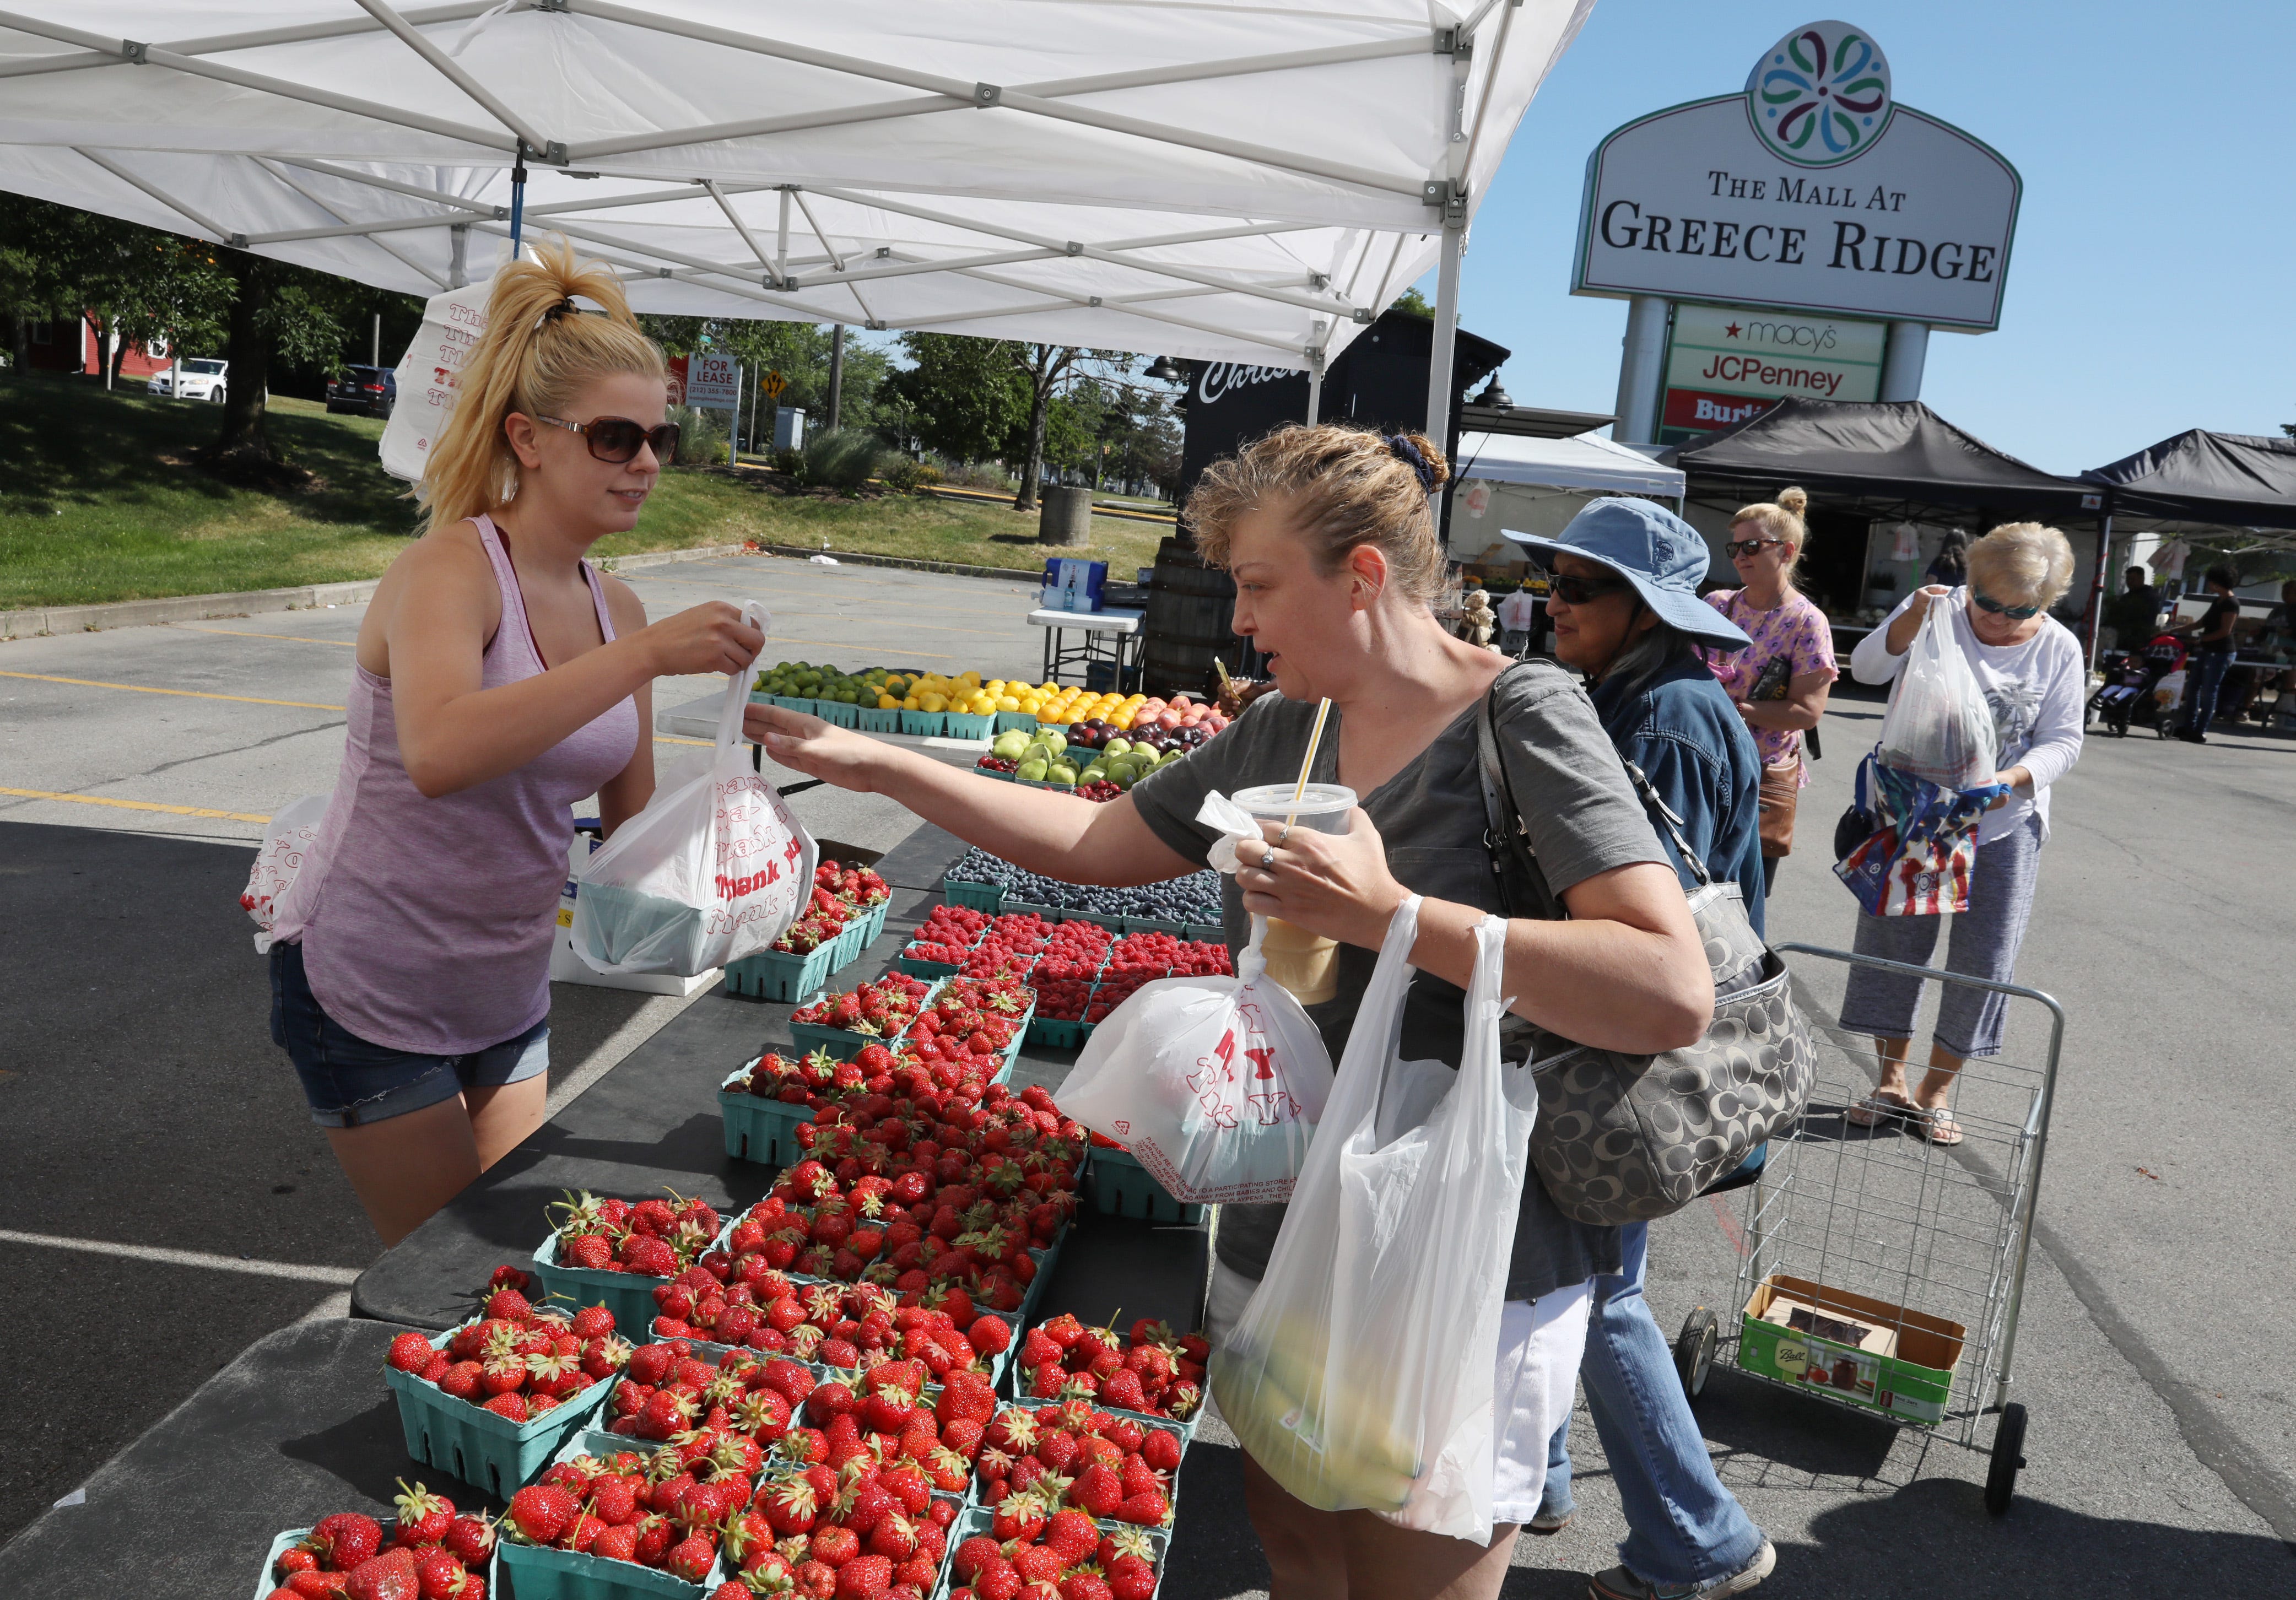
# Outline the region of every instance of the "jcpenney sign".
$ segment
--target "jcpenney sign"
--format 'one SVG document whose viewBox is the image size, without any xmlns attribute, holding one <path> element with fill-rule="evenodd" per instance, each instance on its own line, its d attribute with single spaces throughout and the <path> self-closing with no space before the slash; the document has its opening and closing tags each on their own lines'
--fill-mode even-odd
<svg viewBox="0 0 2296 1600">
<path fill-rule="evenodd" d="M 1892 101 L 1887 62 L 1868 37 L 1844 23 L 1821 21 L 1791 33 L 1758 61 L 1742 93 L 1671 108 L 1625 125 L 1603 141 L 1589 160 L 1572 291 L 1600 296 L 1648 295 L 1922 322 L 1981 331 L 1997 327 L 2021 186 L 2015 169 L 1972 135 Z"/>
</svg>

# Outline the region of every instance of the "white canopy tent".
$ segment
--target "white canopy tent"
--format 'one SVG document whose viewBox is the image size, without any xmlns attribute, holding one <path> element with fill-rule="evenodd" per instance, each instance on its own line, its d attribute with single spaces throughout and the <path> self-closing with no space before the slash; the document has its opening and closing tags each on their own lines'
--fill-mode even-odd
<svg viewBox="0 0 2296 1600">
<path fill-rule="evenodd" d="M 1685 475 L 1620 444 L 1590 434 L 1556 439 L 1470 431 L 1460 437 L 1456 473 L 1462 487 L 1454 498 L 1448 539 L 1454 554 L 1471 561 L 1482 556 L 1488 564 L 1515 565 L 1521 560 L 1518 548 L 1504 544 L 1502 529 L 1553 537 L 1591 500 L 1603 496 L 1635 495 L 1672 501 L 1678 511 L 1685 488 Z"/>
<path fill-rule="evenodd" d="M 42 0 L 0 18 L 0 187 L 226 243 L 395 290 L 427 294 L 485 274 L 504 249 L 518 209 L 526 230 L 560 232 L 623 272 L 635 307 L 654 312 L 958 332 L 1319 371 L 1402 288 L 1439 265 L 1444 327 L 1456 325 L 1457 266 L 1465 230 L 1526 106 L 1594 3 L 1587 0 L 845 0 L 832 5 L 778 0 L 503 0 L 396 10 L 383 0 L 242 0 L 193 8 L 149 0 Z M 1448 398 L 1449 340 L 1440 340 L 1429 393 Z M 192 11 L 206 33 L 182 37 Z"/>
</svg>

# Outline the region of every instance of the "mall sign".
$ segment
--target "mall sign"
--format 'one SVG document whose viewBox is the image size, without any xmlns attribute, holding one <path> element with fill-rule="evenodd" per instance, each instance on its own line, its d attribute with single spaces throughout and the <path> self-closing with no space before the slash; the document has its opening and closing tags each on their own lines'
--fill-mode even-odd
<svg viewBox="0 0 2296 1600">
<path fill-rule="evenodd" d="M 1879 398 L 1888 327 L 1880 322 L 1785 314 L 1758 308 L 1722 308 L 1685 304 L 1676 308 L 1669 345 L 1657 443 L 1673 445 L 1759 414 L 1787 396 L 1843 401 L 1871 401 Z"/>
</svg>

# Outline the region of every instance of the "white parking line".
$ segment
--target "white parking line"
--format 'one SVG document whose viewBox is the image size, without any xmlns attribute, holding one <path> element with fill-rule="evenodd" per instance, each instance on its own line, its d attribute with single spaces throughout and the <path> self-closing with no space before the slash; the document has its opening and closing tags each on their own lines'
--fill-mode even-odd
<svg viewBox="0 0 2296 1600">
<path fill-rule="evenodd" d="M 348 1287 L 361 1275 L 357 1269 L 264 1260 L 201 1252 L 0 1229 L 0 1243 L 69 1250 L 174 1265 L 193 1267 Z"/>
</svg>

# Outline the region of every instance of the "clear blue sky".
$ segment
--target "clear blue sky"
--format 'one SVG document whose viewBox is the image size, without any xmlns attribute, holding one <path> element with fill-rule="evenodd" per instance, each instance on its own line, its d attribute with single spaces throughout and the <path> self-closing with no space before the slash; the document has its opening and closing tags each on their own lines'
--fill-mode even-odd
<svg viewBox="0 0 2296 1600">
<path fill-rule="evenodd" d="M 1603 134 L 1650 110 L 1739 89 L 1756 54 L 1794 25 L 1835 16 L 1867 29 L 1888 54 L 1898 100 L 1962 127 L 2003 152 L 2024 178 L 2022 205 L 1999 331 L 1986 335 L 1932 334 L 1923 395 L 1931 406 L 1997 447 L 2056 472 L 2102 464 L 2186 428 L 2269 435 L 2296 418 L 2296 324 L 2289 291 L 2296 266 L 2296 119 L 2286 72 L 2296 46 L 2296 0 L 2210 0 L 2170 7 L 2117 0 L 2041 4 L 2027 0 L 1836 0 L 1844 9 L 1816 10 L 1816 0 L 1603 0 L 1529 111 L 1476 222 L 1462 283 L 1462 325 L 1512 349 L 1502 378 L 1517 404 L 1612 410 L 1626 303 L 1566 292 L 1586 159 Z"/>
</svg>

